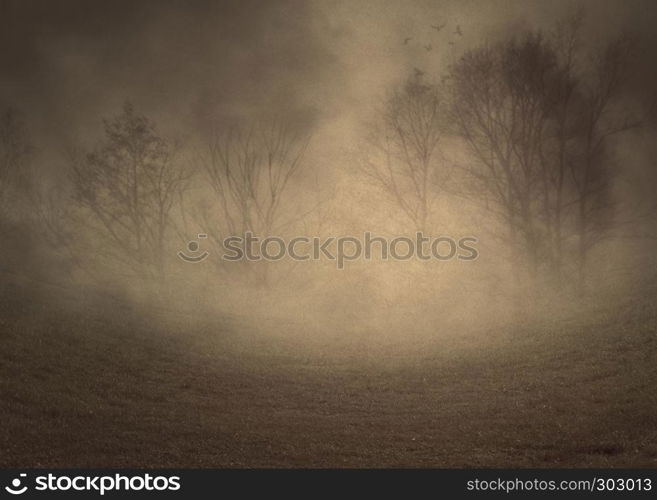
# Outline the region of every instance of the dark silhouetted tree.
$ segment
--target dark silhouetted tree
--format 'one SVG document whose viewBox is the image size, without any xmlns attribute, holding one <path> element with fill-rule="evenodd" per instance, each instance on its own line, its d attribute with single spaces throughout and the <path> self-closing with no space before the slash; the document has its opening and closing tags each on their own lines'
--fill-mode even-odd
<svg viewBox="0 0 657 500">
<path fill-rule="evenodd" d="M 565 260 L 576 263 L 580 286 L 584 285 L 586 261 L 590 252 L 608 233 L 614 222 L 614 207 L 612 189 L 614 177 L 613 137 L 641 123 L 636 115 L 624 110 L 624 84 L 631 47 L 624 39 L 614 40 L 592 55 L 582 51 L 578 35 L 582 16 L 576 16 L 568 23 L 563 23 L 550 38 L 538 32 L 528 32 L 496 44 L 482 46 L 469 51 L 451 69 L 449 84 L 451 100 L 451 122 L 457 135 L 463 140 L 473 160 L 465 169 L 470 182 L 468 194 L 501 218 L 508 228 L 507 242 L 513 250 L 513 258 L 519 261 L 524 257 L 534 277 L 542 269 L 561 280 Z"/>
</svg>

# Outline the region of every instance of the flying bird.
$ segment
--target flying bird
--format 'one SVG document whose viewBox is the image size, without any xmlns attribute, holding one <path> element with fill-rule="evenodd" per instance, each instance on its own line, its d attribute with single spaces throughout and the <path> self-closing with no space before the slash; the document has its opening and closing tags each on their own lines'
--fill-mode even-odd
<svg viewBox="0 0 657 500">
<path fill-rule="evenodd" d="M 409 41 L 410 41 L 414 38 L 410 37 L 408 37 L 404 39 L 404 45 L 407 45 Z"/>
<path fill-rule="evenodd" d="M 424 47 L 426 51 L 431 51 L 432 49 L 432 44 L 427 44 L 429 45 L 425 45 Z"/>
<path fill-rule="evenodd" d="M 434 29 L 438 32 L 439 32 L 445 27 L 446 23 L 442 23 L 444 24 L 436 25 L 430 25 L 432 29 Z"/>
<path fill-rule="evenodd" d="M 463 36 L 463 34 L 461 30 L 460 25 L 457 25 L 454 34 L 461 36 Z"/>
</svg>

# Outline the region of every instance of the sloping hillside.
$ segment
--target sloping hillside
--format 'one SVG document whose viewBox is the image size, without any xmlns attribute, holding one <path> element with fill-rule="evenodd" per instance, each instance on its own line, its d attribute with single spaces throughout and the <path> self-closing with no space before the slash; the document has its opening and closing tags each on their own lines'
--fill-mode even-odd
<svg viewBox="0 0 657 500">
<path fill-rule="evenodd" d="M 657 314 L 652 300 L 627 303 L 614 312 L 601 310 L 594 322 L 574 317 L 567 321 L 539 322 L 489 336 L 486 343 L 464 338 L 404 352 L 377 344 L 374 335 L 342 351 L 319 345 L 305 349 L 283 335 L 272 336 L 242 326 L 238 318 L 200 325 L 182 318 L 168 328 L 128 307 L 115 307 L 112 314 L 103 314 L 81 303 L 73 313 L 16 298 L 3 301 L 0 319 L 0 465 L 5 467 L 124 466 L 165 467 L 369 466 L 568 466 L 657 467 Z"/>
</svg>

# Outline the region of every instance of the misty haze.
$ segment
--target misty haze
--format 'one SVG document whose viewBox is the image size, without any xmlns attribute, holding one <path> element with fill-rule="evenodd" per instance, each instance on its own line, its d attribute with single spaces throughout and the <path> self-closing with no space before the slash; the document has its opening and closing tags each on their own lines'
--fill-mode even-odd
<svg viewBox="0 0 657 500">
<path fill-rule="evenodd" d="M 649 0 L 552 1 L 418 0 L 151 1 L 0 1 L 0 466 L 15 467 L 657 467 L 657 33 L 657 5 Z"/>
</svg>

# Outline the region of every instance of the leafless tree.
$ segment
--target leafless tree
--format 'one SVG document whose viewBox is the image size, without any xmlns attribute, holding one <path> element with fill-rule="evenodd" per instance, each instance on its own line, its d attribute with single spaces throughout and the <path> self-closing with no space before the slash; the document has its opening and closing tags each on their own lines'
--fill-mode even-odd
<svg viewBox="0 0 657 500">
<path fill-rule="evenodd" d="M 3 257 L 0 267 L 1 276 L 0 280 L 0 290 L 4 289 L 17 276 L 23 277 L 29 266 L 26 261 L 30 260 L 31 242 L 34 236 L 29 227 L 29 207 L 26 196 L 29 185 L 28 170 L 31 158 L 31 149 L 26 128 L 20 115 L 15 109 L 8 108 L 0 111 L 0 245 Z"/>
<path fill-rule="evenodd" d="M 590 78 L 582 81 L 582 111 L 576 119 L 580 134 L 577 138 L 580 146 L 569 164 L 569 171 L 576 194 L 576 224 L 578 271 L 580 285 L 584 286 L 587 260 L 590 250 L 609 233 L 614 224 L 615 204 L 612 196 L 613 166 L 613 139 L 619 134 L 640 126 L 643 122 L 643 115 L 630 111 L 625 107 L 624 92 L 628 79 L 628 66 L 632 52 L 632 43 L 628 38 L 621 37 L 610 42 L 592 57 L 592 65 Z"/>
<path fill-rule="evenodd" d="M 443 100 L 437 86 L 424 83 L 424 74 L 417 69 L 415 74 L 401 89 L 397 89 L 385 103 L 381 113 L 380 120 L 369 139 L 369 148 L 363 160 L 363 171 L 374 184 L 384 191 L 411 223 L 416 231 L 426 231 L 433 203 L 446 178 L 445 164 L 441 162 L 438 147 L 441 137 Z"/>
<path fill-rule="evenodd" d="M 578 34 L 582 19 L 578 14 L 568 23 L 560 26 L 550 38 L 533 31 L 494 45 L 487 45 L 470 51 L 452 67 L 449 86 L 452 99 L 451 117 L 456 134 L 463 139 L 475 162 L 465 168 L 474 188 L 470 194 L 502 219 L 508 227 L 508 242 L 515 251 L 515 257 L 526 256 L 533 276 L 542 266 L 560 279 L 566 253 L 577 263 L 580 285 L 584 283 L 586 259 L 592 248 L 603 239 L 612 225 L 614 209 L 611 190 L 614 179 L 612 145 L 613 136 L 640 124 L 640 120 L 622 110 L 624 67 L 629 57 L 629 45 L 623 40 L 612 41 L 600 52 L 588 57 L 582 53 Z"/>
<path fill-rule="evenodd" d="M 154 125 L 144 116 L 138 114 L 130 104 L 126 102 L 120 115 L 104 122 L 105 138 L 88 154 L 71 154 L 73 195 L 75 203 L 85 216 L 94 238 L 102 239 L 98 249 L 108 257 L 124 265 L 138 275 L 160 278 L 164 277 L 166 256 L 171 252 L 167 252 L 168 238 L 173 227 L 173 212 L 189 182 L 189 173 L 182 168 L 176 157 L 178 149 L 175 144 L 158 135 Z"/>
<path fill-rule="evenodd" d="M 543 211 L 545 221 L 547 257 L 548 264 L 556 279 L 557 283 L 561 283 L 564 255 L 564 245 L 567 232 L 564 227 L 568 222 L 567 210 L 564 206 L 567 197 L 571 197 L 568 174 L 574 147 L 573 140 L 577 135 L 577 128 L 573 124 L 573 117 L 581 100 L 578 80 L 575 74 L 579 50 L 581 45 L 579 37 L 584 18 L 583 11 L 578 11 L 573 15 L 558 22 L 551 38 L 551 48 L 554 52 L 555 62 L 554 74 L 547 89 L 546 98 L 551 113 L 549 117 L 548 125 L 541 139 L 540 159 L 541 171 Z"/>
<path fill-rule="evenodd" d="M 13 216 L 15 211 L 11 208 L 18 202 L 17 197 L 25 190 L 27 182 L 27 168 L 32 149 L 29 143 L 25 126 L 18 112 L 13 109 L 5 109 L 0 116 L 0 209 L 3 217 Z"/>
<path fill-rule="evenodd" d="M 215 135 L 206 151 L 198 157 L 205 179 L 212 189 L 213 197 L 211 204 L 205 209 L 205 224 L 212 229 L 210 233 L 218 246 L 226 236 L 242 236 L 248 232 L 259 238 L 273 236 L 298 214 L 287 217 L 285 204 L 291 199 L 290 183 L 299 175 L 304 164 L 303 159 L 310 140 L 309 136 L 296 131 L 284 123 L 275 122 L 265 125 L 253 125 L 243 128 L 235 127 Z M 260 264 L 259 281 L 266 283 L 268 266 L 264 262 Z"/>
<path fill-rule="evenodd" d="M 509 242 L 513 248 L 522 247 L 533 270 L 537 267 L 541 254 L 540 242 L 544 236 L 539 221 L 539 211 L 544 201 L 540 156 L 542 139 L 549 117 L 546 89 L 554 75 L 555 59 L 541 35 L 530 33 L 520 39 L 515 38 L 497 45 L 480 47 L 467 53 L 452 68 L 450 86 L 453 105 L 451 116 L 457 134 L 462 137 L 476 161 L 466 169 L 489 208 L 503 218 L 509 229 Z"/>
</svg>

